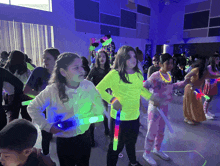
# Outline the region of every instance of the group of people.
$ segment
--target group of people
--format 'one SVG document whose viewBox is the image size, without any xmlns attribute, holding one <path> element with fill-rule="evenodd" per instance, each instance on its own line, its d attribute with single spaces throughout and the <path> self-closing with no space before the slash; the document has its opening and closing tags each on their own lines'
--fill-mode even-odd
<svg viewBox="0 0 220 166">
<path fill-rule="evenodd" d="M 118 160 L 118 156 L 125 146 L 129 160 L 129 166 L 140 166 L 141 164 L 136 160 L 135 147 L 139 131 L 140 123 L 140 107 L 143 107 L 142 98 L 149 100 L 148 109 L 148 130 L 146 135 L 143 158 L 151 165 L 157 165 L 155 160 L 151 157 L 151 151 L 166 161 L 170 159 L 168 155 L 161 151 L 161 147 L 164 136 L 165 126 L 165 122 L 157 109 L 161 109 L 166 117 L 168 114 L 168 105 L 172 100 L 172 94 L 175 89 L 184 89 L 183 106 L 184 121 L 189 124 L 197 124 L 213 116 L 208 110 L 208 106 L 212 98 L 217 92 L 217 85 L 216 78 L 220 77 L 220 73 L 218 72 L 219 54 L 215 54 L 210 57 L 210 66 L 207 57 L 200 56 L 196 62 L 191 65 L 191 70 L 180 81 L 174 82 L 171 75 L 177 60 L 168 53 L 157 55 L 153 57 L 153 65 L 148 70 L 147 80 L 144 81 L 143 73 L 144 73 L 141 63 L 143 60 L 143 53 L 138 47 L 134 49 L 132 46 L 122 46 L 118 51 L 115 57 L 112 67 L 110 67 L 109 57 L 105 51 L 102 50 L 96 53 L 94 64 L 91 69 L 86 58 L 74 53 L 67 52 L 60 54 L 59 50 L 55 48 L 49 48 L 44 51 L 43 55 L 44 67 L 36 67 L 33 71 L 29 71 L 24 53 L 16 50 L 11 52 L 5 65 L 0 68 L 0 88 L 5 90 L 8 95 L 7 100 L 8 100 L 7 117 L 1 101 L 0 108 L 1 118 L 0 123 L 1 127 L 0 136 L 0 152 L 1 156 L 0 161 L 3 166 L 50 165 L 56 165 L 50 158 L 49 144 L 53 137 L 56 137 L 57 155 L 61 166 L 89 166 L 89 161 L 91 152 L 91 148 L 95 146 L 94 135 L 94 124 L 76 124 L 71 127 L 66 126 L 65 129 L 57 125 L 61 122 L 66 122 L 71 119 L 76 121 L 97 116 L 104 115 L 104 119 L 105 135 L 109 136 L 110 140 L 107 155 L 107 166 L 116 166 Z M 114 134 L 117 112 L 120 112 L 120 123 L 117 150 L 113 150 Z M 42 146 L 43 154 L 34 147 L 37 139 L 37 131 L 32 122 L 36 123 L 40 127 L 42 135 Z M 195 89 L 202 89 L 205 82 L 204 94 L 210 95 L 210 100 L 206 100 L 203 106 L 201 98 L 197 99 L 194 93 Z M 110 125 L 108 128 L 108 119 L 105 114 L 108 109 L 108 104 L 111 104 L 110 117 Z M 28 106 L 22 106 L 22 101 L 32 100 Z M 21 108 L 21 114 L 23 119 L 17 119 Z M 7 124 L 6 116 L 9 120 L 9 124 Z M 183 68 L 181 64 L 179 68 Z"/>
</svg>

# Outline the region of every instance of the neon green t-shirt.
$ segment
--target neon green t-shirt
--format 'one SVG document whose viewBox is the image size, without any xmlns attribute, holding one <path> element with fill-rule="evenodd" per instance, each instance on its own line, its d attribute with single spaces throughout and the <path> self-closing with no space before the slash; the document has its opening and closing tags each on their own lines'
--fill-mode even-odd
<svg viewBox="0 0 220 166">
<path fill-rule="evenodd" d="M 150 99 L 152 95 L 148 90 L 143 87 L 143 76 L 137 72 L 133 74 L 128 74 L 128 79 L 131 83 L 132 84 L 126 83 L 124 83 L 120 78 L 118 71 L 117 71 L 113 69 L 113 70 L 108 73 L 96 87 L 99 92 L 100 93 L 102 98 L 109 103 L 112 98 L 112 97 L 116 97 L 118 99 L 122 106 L 121 114 L 120 118 L 122 121 L 135 120 L 139 117 L 140 113 L 139 111 L 140 103 L 140 96 L 142 96 L 146 99 L 148 100 Z M 114 110 L 112 105 L 111 107 L 111 111 L 110 116 L 115 119 L 116 119 L 117 110 Z M 112 95 L 106 92 L 106 88 L 107 90 L 109 87 L 112 91 Z"/>
</svg>

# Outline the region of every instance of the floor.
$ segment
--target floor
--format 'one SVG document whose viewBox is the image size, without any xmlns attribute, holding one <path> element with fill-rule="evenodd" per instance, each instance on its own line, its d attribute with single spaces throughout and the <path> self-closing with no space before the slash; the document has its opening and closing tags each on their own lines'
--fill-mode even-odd
<svg viewBox="0 0 220 166">
<path fill-rule="evenodd" d="M 220 150 L 220 103 L 220 94 L 219 96 L 214 97 L 212 102 L 210 104 L 210 112 L 216 114 L 217 116 L 215 120 L 208 120 L 203 122 L 199 125 L 194 126 L 186 124 L 183 120 L 182 96 L 173 96 L 173 100 L 169 107 L 169 113 L 168 118 L 174 131 L 173 135 L 169 131 L 167 127 L 165 133 L 165 138 L 162 147 L 162 151 L 166 152 L 170 157 L 172 161 L 163 161 L 158 156 L 152 155 L 156 161 L 158 165 L 163 166 L 220 166 L 220 156 L 219 158 Z M 96 147 L 92 149 L 90 160 L 90 166 L 106 166 L 106 161 L 107 151 L 109 142 L 109 138 L 104 135 L 104 128 L 103 123 L 98 123 L 100 124 L 96 124 L 95 135 Z M 144 150 L 144 141 L 147 130 L 147 114 L 141 113 L 141 122 L 145 127 L 140 127 L 140 131 L 137 142 L 136 147 L 136 152 L 137 160 L 144 166 L 148 166 L 147 162 L 142 158 Z M 125 148 L 121 154 L 117 166 L 127 166 L 129 161 L 126 153 Z M 57 164 L 59 166 L 59 163 L 57 159 L 56 152 L 55 138 L 51 141 L 50 149 L 51 153 L 51 157 Z M 39 128 L 39 136 L 35 147 L 41 148 L 41 134 Z M 144 104 L 147 106 L 147 102 Z"/>
</svg>

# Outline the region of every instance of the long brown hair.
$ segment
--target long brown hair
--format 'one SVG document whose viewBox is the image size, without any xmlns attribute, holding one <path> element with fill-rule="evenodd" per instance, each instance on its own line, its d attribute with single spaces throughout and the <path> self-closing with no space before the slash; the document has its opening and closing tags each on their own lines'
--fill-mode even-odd
<svg viewBox="0 0 220 166">
<path fill-rule="evenodd" d="M 100 51 L 98 52 L 96 60 L 95 65 L 96 68 L 100 68 L 100 63 L 99 58 L 101 53 L 104 53 L 106 58 L 106 61 L 104 65 L 105 73 L 108 73 L 110 69 L 109 60 L 108 54 L 106 52 L 102 50 L 103 51 Z"/>
<path fill-rule="evenodd" d="M 218 65 L 216 65 L 215 59 L 220 56 L 217 54 L 212 55 L 209 59 L 209 62 L 211 66 L 213 72 L 217 72 L 216 68 L 218 68 Z"/>
<path fill-rule="evenodd" d="M 67 69 L 72 62 L 73 64 L 73 62 L 76 58 L 80 58 L 80 56 L 74 53 L 70 53 L 66 52 L 68 53 L 63 53 L 59 55 L 55 63 L 55 65 L 50 79 L 48 83 L 51 84 L 55 83 L 58 89 L 59 95 L 60 100 L 64 103 L 64 102 L 68 102 L 69 99 L 66 93 L 65 92 L 65 85 L 67 85 L 67 81 L 65 77 L 62 74 L 61 76 L 60 69 L 63 68 L 64 70 L 68 70 Z"/>
<path fill-rule="evenodd" d="M 136 65 L 133 70 L 138 73 L 141 74 L 140 69 L 139 71 L 138 64 L 137 55 L 135 49 L 130 46 L 125 46 L 127 45 L 123 46 L 118 50 L 115 61 L 113 68 L 114 69 L 118 71 L 119 73 L 120 78 L 123 82 L 131 84 L 127 78 L 128 78 L 128 73 L 126 71 L 126 62 L 129 58 L 130 60 L 130 55 L 128 53 L 129 51 L 133 51 L 134 52 L 136 56 L 135 55 L 136 59 Z"/>
<path fill-rule="evenodd" d="M 18 74 L 21 75 L 25 73 L 26 71 L 27 73 L 27 65 L 25 60 L 25 56 L 23 52 L 16 50 L 15 50 L 11 52 L 5 65 L 4 68 L 9 70 L 10 72 L 14 74 L 17 71 Z"/>
</svg>

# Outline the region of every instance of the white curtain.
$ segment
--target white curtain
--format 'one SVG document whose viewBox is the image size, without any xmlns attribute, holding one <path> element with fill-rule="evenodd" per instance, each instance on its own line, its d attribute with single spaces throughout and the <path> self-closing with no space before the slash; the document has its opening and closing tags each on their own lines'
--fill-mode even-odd
<svg viewBox="0 0 220 166">
<path fill-rule="evenodd" d="M 34 24 L 9 21 L 0 20 L 0 37 L 1 41 L 0 46 L 0 51 L 6 51 L 8 52 L 16 49 L 21 51 L 25 53 L 32 59 L 33 63 L 37 66 L 42 66 L 42 55 L 43 51 L 47 48 L 54 47 L 54 44 L 53 27 L 51 26 Z"/>
</svg>

